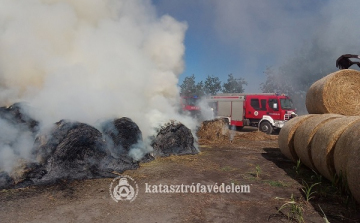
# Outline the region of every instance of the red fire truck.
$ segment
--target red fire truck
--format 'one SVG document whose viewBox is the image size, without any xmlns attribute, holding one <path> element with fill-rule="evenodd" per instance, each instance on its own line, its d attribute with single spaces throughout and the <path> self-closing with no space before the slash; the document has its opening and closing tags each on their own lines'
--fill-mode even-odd
<svg viewBox="0 0 360 223">
<path fill-rule="evenodd" d="M 236 93 L 232 94 L 221 94 L 209 97 L 208 99 L 209 105 L 214 112 L 214 116 L 217 118 L 224 118 L 231 126 L 235 126 L 241 128 L 244 126 L 254 126 L 258 127 L 260 131 L 270 134 L 275 130 L 279 130 L 282 128 L 286 121 L 296 116 L 292 101 L 288 96 L 284 95 L 266 93 L 260 94 L 249 94 Z"/>
<path fill-rule="evenodd" d="M 182 112 L 189 112 L 191 116 L 195 117 L 199 117 L 200 113 L 200 108 L 198 104 L 199 100 L 199 97 L 195 96 L 181 96 L 181 100 Z"/>
</svg>

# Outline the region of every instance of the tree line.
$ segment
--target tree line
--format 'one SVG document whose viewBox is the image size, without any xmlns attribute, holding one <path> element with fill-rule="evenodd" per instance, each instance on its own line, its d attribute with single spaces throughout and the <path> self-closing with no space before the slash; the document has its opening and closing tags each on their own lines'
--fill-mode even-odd
<svg viewBox="0 0 360 223">
<path fill-rule="evenodd" d="M 181 92 L 180 90 L 181 95 L 187 96 L 191 96 L 196 95 L 200 97 L 206 95 L 215 95 L 220 92 L 225 93 L 244 93 L 244 87 L 247 83 L 244 78 L 234 78 L 233 74 L 229 74 L 228 77 L 227 82 L 222 84 L 219 78 L 212 76 L 208 75 L 205 81 L 201 81 L 196 83 L 194 74 L 189 77 L 185 77 L 185 78 L 180 86 Z"/>
</svg>

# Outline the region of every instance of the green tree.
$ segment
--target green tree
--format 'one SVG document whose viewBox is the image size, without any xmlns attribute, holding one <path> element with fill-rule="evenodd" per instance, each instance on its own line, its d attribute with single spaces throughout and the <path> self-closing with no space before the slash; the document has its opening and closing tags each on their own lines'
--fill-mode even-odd
<svg viewBox="0 0 360 223">
<path fill-rule="evenodd" d="M 204 90 L 205 94 L 210 95 L 214 95 L 219 92 L 221 91 L 221 82 L 218 77 L 210 76 L 208 74 L 208 76 L 205 81 L 204 88 Z"/>
<path fill-rule="evenodd" d="M 244 85 L 247 85 L 247 82 L 243 79 L 245 78 L 237 78 L 237 79 L 233 77 L 233 74 L 229 74 L 228 76 L 227 83 L 224 83 L 223 86 L 223 92 L 226 93 L 243 93 L 244 91 Z"/>
<path fill-rule="evenodd" d="M 204 89 L 204 85 L 203 81 L 201 81 L 197 83 L 196 86 L 196 93 L 195 93 L 197 96 L 201 97 L 205 95 Z"/>
<path fill-rule="evenodd" d="M 190 77 L 185 77 L 185 78 L 180 86 L 180 94 L 185 96 L 189 96 L 194 94 L 196 92 L 197 88 L 196 84 L 195 83 L 195 77 L 193 73 Z"/>
</svg>

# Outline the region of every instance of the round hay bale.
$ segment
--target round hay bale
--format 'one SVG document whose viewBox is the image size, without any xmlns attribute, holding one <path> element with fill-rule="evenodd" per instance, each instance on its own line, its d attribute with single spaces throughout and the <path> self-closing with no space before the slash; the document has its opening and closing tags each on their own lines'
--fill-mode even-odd
<svg viewBox="0 0 360 223">
<path fill-rule="evenodd" d="M 334 162 L 336 173 L 339 176 L 346 177 L 346 168 L 348 161 L 349 154 L 351 153 L 352 148 L 357 148 L 360 144 L 360 120 L 354 123 L 345 130 L 340 137 L 337 142 L 334 149 Z"/>
<path fill-rule="evenodd" d="M 200 127 L 197 132 L 197 136 L 202 140 L 206 140 L 210 142 L 216 142 L 229 141 L 230 135 L 229 126 L 227 122 L 223 119 L 215 119 L 213 120 L 203 121 Z"/>
<path fill-rule="evenodd" d="M 199 150 L 194 146 L 195 141 L 193 136 L 191 130 L 181 123 L 172 121 L 162 126 L 157 135 L 153 140 L 151 144 L 154 150 L 154 156 L 159 157 L 166 157 L 172 155 L 179 155 L 198 154 Z"/>
<path fill-rule="evenodd" d="M 337 141 L 346 128 L 355 122 L 360 120 L 360 116 L 351 116 L 349 117 L 344 117 L 331 120 L 327 122 L 320 127 L 315 134 L 311 143 L 311 154 L 315 168 L 324 176 L 331 181 L 336 173 L 334 165 L 334 148 Z"/>
<path fill-rule="evenodd" d="M 326 76 L 312 84 L 307 93 L 306 98 L 306 105 L 307 109 L 310 114 L 317 114 L 332 113 L 346 115 L 360 115 L 360 72 L 355 70 L 348 69 L 344 69 L 330 74 Z"/>
<path fill-rule="evenodd" d="M 294 147 L 293 140 L 294 142 L 294 134 L 297 128 L 307 119 L 314 116 L 318 116 L 319 115 L 315 115 L 311 114 L 313 115 L 304 115 L 296 117 L 292 119 L 285 123 L 279 134 L 278 141 L 279 147 L 281 151 L 285 156 L 295 162 L 298 158 L 295 152 Z"/>
<path fill-rule="evenodd" d="M 311 117 L 305 120 L 297 129 L 294 136 L 294 148 L 297 155 L 303 164 L 312 169 L 316 170 L 311 155 L 311 142 L 315 133 L 316 133 L 317 129 L 327 122 L 327 121 L 331 120 L 335 118 L 344 117 L 344 116 L 336 114 L 325 114 L 317 116 Z"/>
<path fill-rule="evenodd" d="M 359 188 L 360 182 L 360 147 L 358 143 L 357 145 L 356 145 L 350 149 L 349 153 L 348 160 L 346 167 L 346 173 L 347 183 L 350 190 L 353 196 L 358 203 L 360 203 L 360 186 Z"/>
</svg>

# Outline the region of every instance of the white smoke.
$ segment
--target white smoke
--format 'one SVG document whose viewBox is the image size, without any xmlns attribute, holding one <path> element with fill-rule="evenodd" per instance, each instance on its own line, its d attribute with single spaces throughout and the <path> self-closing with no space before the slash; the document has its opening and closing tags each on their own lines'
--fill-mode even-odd
<svg viewBox="0 0 360 223">
<path fill-rule="evenodd" d="M 215 118 L 214 112 L 213 108 L 210 107 L 208 101 L 207 102 L 206 98 L 203 98 L 199 101 L 198 106 L 200 107 L 201 113 L 201 119 L 206 120 L 211 120 Z"/>
<path fill-rule="evenodd" d="M 174 119 L 181 121 L 191 129 L 195 128 L 193 120 L 177 114 L 177 106 L 179 101 L 178 76 L 184 69 L 183 57 L 185 48 L 183 43 L 187 24 L 176 20 L 169 15 L 159 16 L 149 0 L 1 0 L 0 2 L 0 103 L 6 106 L 18 101 L 26 101 L 33 109 L 29 111 L 33 117 L 41 122 L 43 128 L 62 119 L 70 119 L 94 125 L 97 120 L 118 117 L 128 117 L 138 124 L 145 138 L 154 134 L 154 127 Z M 2 153 L 9 153 L 6 148 Z"/>
</svg>

